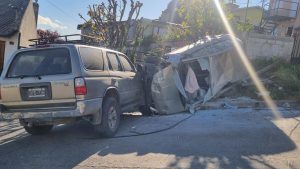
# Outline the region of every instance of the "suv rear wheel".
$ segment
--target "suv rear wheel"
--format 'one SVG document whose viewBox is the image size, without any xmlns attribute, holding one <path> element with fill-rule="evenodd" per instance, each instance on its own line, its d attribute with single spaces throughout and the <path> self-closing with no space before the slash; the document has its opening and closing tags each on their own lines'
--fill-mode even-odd
<svg viewBox="0 0 300 169">
<path fill-rule="evenodd" d="M 27 132 L 32 135 L 41 135 L 49 133 L 52 130 L 53 126 L 54 125 L 43 125 L 39 126 L 37 125 L 34 125 L 30 126 L 24 126 L 24 128 L 26 131 Z"/>
<path fill-rule="evenodd" d="M 116 133 L 119 127 L 120 119 L 120 114 L 121 114 L 119 105 L 117 100 L 113 97 L 109 97 L 104 100 L 104 102 L 102 112 L 102 120 L 101 124 L 96 126 L 96 129 L 102 136 L 107 137 L 113 137 Z"/>
</svg>

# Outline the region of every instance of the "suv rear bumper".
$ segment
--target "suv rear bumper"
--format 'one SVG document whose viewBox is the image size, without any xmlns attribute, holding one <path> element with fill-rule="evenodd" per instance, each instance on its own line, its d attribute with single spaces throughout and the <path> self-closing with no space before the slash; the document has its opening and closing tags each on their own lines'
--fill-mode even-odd
<svg viewBox="0 0 300 169">
<path fill-rule="evenodd" d="M 80 117 L 90 115 L 94 115 L 99 116 L 101 112 L 101 107 L 103 99 L 102 98 L 99 98 L 95 99 L 77 101 L 76 104 L 76 109 L 60 110 L 48 111 L 50 110 L 43 111 L 29 110 L 31 109 L 24 110 L 17 112 L 18 111 L 8 112 L 1 112 L 0 115 L 0 119 L 10 120 L 13 119 L 31 119 L 56 118 L 65 118 Z"/>
</svg>

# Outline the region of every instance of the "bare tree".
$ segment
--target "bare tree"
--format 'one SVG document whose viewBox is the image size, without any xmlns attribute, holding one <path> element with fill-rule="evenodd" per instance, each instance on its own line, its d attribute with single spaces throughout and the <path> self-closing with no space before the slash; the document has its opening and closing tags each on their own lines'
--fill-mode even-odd
<svg viewBox="0 0 300 169">
<path fill-rule="evenodd" d="M 102 2 L 101 4 L 97 4 L 89 5 L 89 9 L 88 14 L 89 18 L 87 19 L 80 14 L 79 15 L 85 22 L 83 26 L 87 25 L 91 27 L 91 32 L 89 35 L 101 40 L 104 45 L 108 47 L 116 49 L 120 49 L 124 48 L 127 44 L 129 30 L 133 25 L 137 23 L 141 8 L 143 5 L 140 1 L 128 0 L 107 0 L 107 3 Z M 126 9 L 129 8 L 129 10 Z"/>
</svg>

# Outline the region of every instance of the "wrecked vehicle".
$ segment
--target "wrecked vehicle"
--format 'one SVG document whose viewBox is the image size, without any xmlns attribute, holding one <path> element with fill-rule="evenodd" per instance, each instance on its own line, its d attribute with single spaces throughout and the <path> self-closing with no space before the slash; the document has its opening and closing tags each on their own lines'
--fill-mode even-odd
<svg viewBox="0 0 300 169">
<path fill-rule="evenodd" d="M 230 35 L 221 35 L 213 37 L 208 37 L 195 43 L 176 50 L 170 53 L 166 54 L 165 59 L 168 65 L 157 72 L 153 78 L 151 88 L 153 102 L 159 114 L 169 114 L 181 112 L 187 110 L 193 112 L 196 106 L 210 100 L 228 84 L 244 79 L 247 75 L 247 74 L 238 54 L 235 49 Z"/>
</svg>

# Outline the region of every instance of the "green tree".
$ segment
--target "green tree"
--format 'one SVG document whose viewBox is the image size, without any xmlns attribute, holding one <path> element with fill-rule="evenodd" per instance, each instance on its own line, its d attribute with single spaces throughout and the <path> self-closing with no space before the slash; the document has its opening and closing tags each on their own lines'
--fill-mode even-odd
<svg viewBox="0 0 300 169">
<path fill-rule="evenodd" d="M 236 26 L 236 30 L 239 32 L 251 32 L 249 31 L 253 30 L 253 24 L 250 23 L 249 19 L 247 19 L 246 22 L 237 22 Z"/>
<path fill-rule="evenodd" d="M 206 35 L 212 35 L 224 33 L 225 30 L 223 24 L 213 0 L 177 0 L 177 7 L 175 16 L 179 18 L 173 19 L 183 26 L 183 29 L 173 29 L 167 38 L 174 39 L 183 39 L 189 41 L 196 41 L 200 38 Z M 227 12 L 225 8 L 224 9 L 228 15 L 229 20 L 231 17 L 230 13 Z"/>
</svg>

